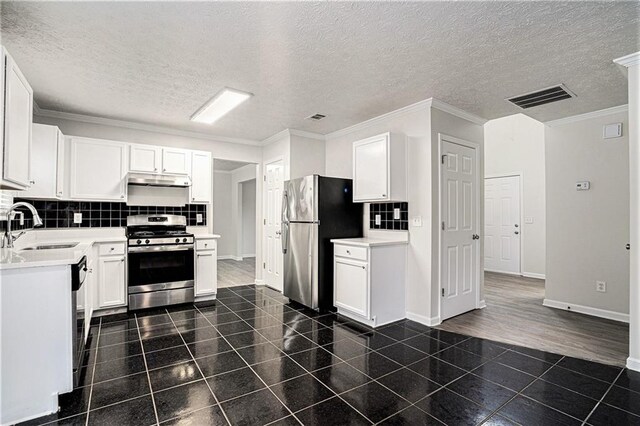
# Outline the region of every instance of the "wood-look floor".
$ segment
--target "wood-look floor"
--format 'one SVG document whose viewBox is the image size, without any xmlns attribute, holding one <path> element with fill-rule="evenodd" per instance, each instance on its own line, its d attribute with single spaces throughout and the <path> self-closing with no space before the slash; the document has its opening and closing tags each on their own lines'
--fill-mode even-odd
<svg viewBox="0 0 640 426">
<path fill-rule="evenodd" d="M 628 355 L 629 328 L 627 324 L 576 313 L 546 307 L 542 305 L 544 297 L 544 281 L 540 280 L 485 272 L 485 292 L 486 308 L 472 311 L 445 321 L 437 328 L 445 330 L 498 341 L 619 366 L 624 366 Z"/>
<path fill-rule="evenodd" d="M 255 282 L 256 272 L 255 265 L 256 259 L 254 256 L 249 258 L 245 258 L 241 261 L 229 259 L 221 260 L 218 261 L 218 288 L 231 287 L 256 283 Z"/>
</svg>

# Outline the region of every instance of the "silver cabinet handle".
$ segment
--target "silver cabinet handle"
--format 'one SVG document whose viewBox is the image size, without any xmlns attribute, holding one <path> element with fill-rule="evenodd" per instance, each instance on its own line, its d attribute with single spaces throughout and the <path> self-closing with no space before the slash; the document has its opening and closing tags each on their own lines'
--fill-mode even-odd
<svg viewBox="0 0 640 426">
<path fill-rule="evenodd" d="M 350 250 L 346 250 L 346 252 L 348 255 L 352 255 L 351 254 Z"/>
<path fill-rule="evenodd" d="M 120 198 L 123 199 L 125 198 L 124 193 L 123 196 L 122 194 Z"/>
</svg>

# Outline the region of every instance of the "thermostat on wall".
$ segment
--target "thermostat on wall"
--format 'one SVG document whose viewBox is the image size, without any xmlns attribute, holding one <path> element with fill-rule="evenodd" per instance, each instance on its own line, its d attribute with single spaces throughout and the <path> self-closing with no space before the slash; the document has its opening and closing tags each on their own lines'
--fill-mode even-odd
<svg viewBox="0 0 640 426">
<path fill-rule="evenodd" d="M 591 182 L 587 181 L 576 182 L 576 190 L 581 191 L 590 189 L 590 183 Z"/>
<path fill-rule="evenodd" d="M 622 123 L 614 123 L 612 124 L 608 124 L 604 126 L 603 127 L 603 137 L 604 139 L 621 137 L 622 135 Z"/>
</svg>

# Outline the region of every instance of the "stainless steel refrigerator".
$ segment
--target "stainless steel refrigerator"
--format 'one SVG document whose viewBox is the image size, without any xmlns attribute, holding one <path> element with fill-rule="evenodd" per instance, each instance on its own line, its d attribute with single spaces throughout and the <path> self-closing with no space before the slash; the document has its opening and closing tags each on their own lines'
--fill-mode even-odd
<svg viewBox="0 0 640 426">
<path fill-rule="evenodd" d="M 282 213 L 282 245 L 284 261 L 284 295 L 297 302 L 316 310 L 333 310 L 333 244 L 329 241 L 334 238 L 361 237 L 363 232 L 363 206 L 352 201 L 352 183 L 351 179 L 332 178 L 313 175 L 284 182 Z"/>
</svg>

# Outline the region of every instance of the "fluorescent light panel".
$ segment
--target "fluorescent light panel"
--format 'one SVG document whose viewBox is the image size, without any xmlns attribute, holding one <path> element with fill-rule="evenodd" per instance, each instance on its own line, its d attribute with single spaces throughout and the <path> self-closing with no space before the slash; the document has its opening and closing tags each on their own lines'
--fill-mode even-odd
<svg viewBox="0 0 640 426">
<path fill-rule="evenodd" d="M 191 118 L 192 121 L 208 124 L 212 124 L 226 114 L 251 97 L 253 94 L 229 88 L 224 88 L 194 114 Z"/>
</svg>

